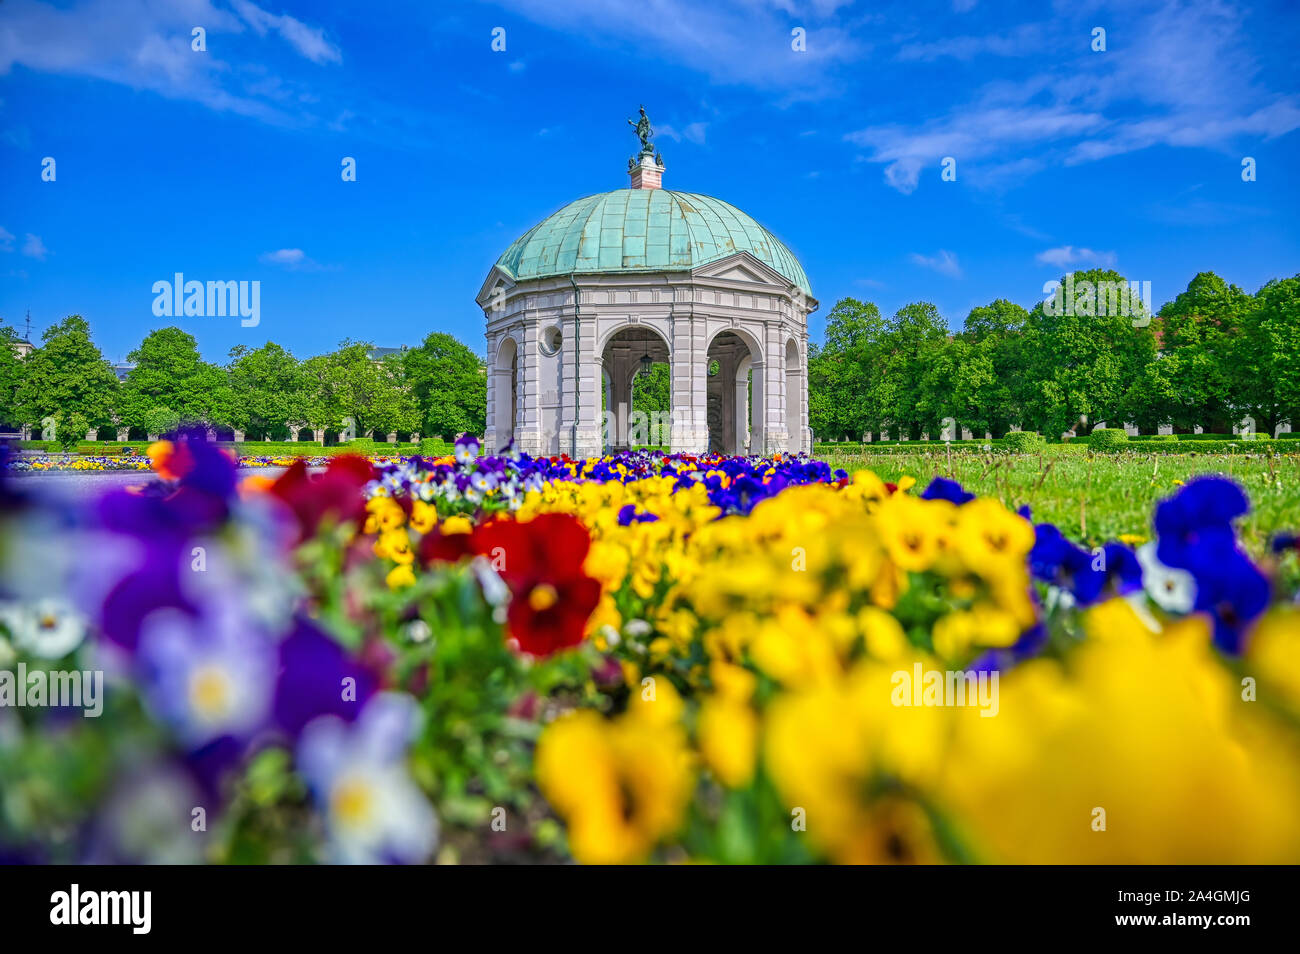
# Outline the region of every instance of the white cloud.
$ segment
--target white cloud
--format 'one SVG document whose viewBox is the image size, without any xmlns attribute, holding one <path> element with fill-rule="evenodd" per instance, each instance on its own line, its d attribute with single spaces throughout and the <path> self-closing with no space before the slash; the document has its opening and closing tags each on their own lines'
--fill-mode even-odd
<svg viewBox="0 0 1300 954">
<path fill-rule="evenodd" d="M 846 28 L 836 14 L 849 0 L 814 0 L 810 3 L 791 0 L 713 0 L 705 5 L 696 0 L 647 0 L 643 2 L 616 2 L 612 0 L 492 0 L 515 14 L 555 31 L 587 39 L 591 44 L 642 57 L 668 61 L 695 71 L 718 83 L 788 90 L 793 98 L 806 98 L 827 91 L 827 75 L 835 66 L 862 61 L 868 48 L 860 33 Z M 792 50 L 792 29 L 798 26 L 806 31 L 806 51 Z"/>
<path fill-rule="evenodd" d="M 1066 245 L 1045 250 L 1034 257 L 1037 262 L 1063 268 L 1081 264 L 1086 264 L 1113 267 L 1116 262 L 1116 253 L 1112 251 L 1096 251 L 1088 248 Z"/>
<path fill-rule="evenodd" d="M 995 80 L 980 85 L 968 101 L 954 104 L 946 114 L 919 124 L 879 124 L 849 133 L 846 139 L 865 150 L 860 158 L 883 165 L 885 183 L 905 194 L 916 189 L 923 170 L 949 155 L 959 160 L 960 176 L 978 187 L 1002 187 L 1048 166 L 1085 163 L 1158 145 L 1231 151 L 1239 139 L 1272 139 L 1300 128 L 1300 98 L 1287 90 L 1272 91 L 1262 84 L 1268 77 L 1250 53 L 1241 15 L 1224 3 L 1157 3 L 1126 12 L 1124 31 L 1112 34 L 1112 50 L 1097 55 L 1075 41 L 1080 19 L 1065 15 L 1049 23 L 1009 28 L 994 36 L 949 38 L 930 43 L 906 43 L 896 53 L 899 60 L 928 61 L 944 56 L 967 60 L 981 54 L 1016 56 L 1052 50 L 1052 68 L 1015 81 Z M 1078 48 L 1074 56 L 1060 51 Z"/>
<path fill-rule="evenodd" d="M 946 156 L 957 158 L 960 176 L 962 163 L 996 154 L 1011 145 L 1029 147 L 1064 136 L 1077 136 L 1104 125 L 1104 118 L 1099 114 L 1059 108 L 991 106 L 980 110 L 959 111 L 919 128 L 890 125 L 875 126 L 849 133 L 845 139 L 866 149 L 868 161 L 886 164 L 885 181 L 900 192 L 909 193 L 916 188 L 921 170 L 928 165 L 937 165 Z"/>
<path fill-rule="evenodd" d="M 962 274 L 956 255 L 949 251 L 941 249 L 935 256 L 926 256 L 919 253 L 912 253 L 909 257 L 914 264 L 931 269 L 941 274 L 954 278 L 960 278 Z"/>
<path fill-rule="evenodd" d="M 342 63 L 341 51 L 326 39 L 323 29 L 310 26 L 288 15 L 273 15 L 247 0 L 232 0 L 232 5 L 241 18 L 260 36 L 264 36 L 269 32 L 276 32 L 300 54 L 315 63 Z"/>
<path fill-rule="evenodd" d="M 966 61 L 981 55 L 990 55 L 1010 57 L 1035 55 L 1043 52 L 1043 29 L 1034 24 L 1025 24 L 1009 31 L 986 35 L 946 37 L 937 41 L 908 43 L 902 46 L 895 56 L 901 61 L 931 62 L 943 58 L 951 58 Z"/>
<path fill-rule="evenodd" d="M 259 256 L 259 261 L 264 264 L 280 266 L 292 270 L 317 270 L 321 268 L 319 264 L 310 258 L 300 248 L 285 248 L 265 253 Z"/>
<path fill-rule="evenodd" d="M 40 261 L 44 261 L 49 251 L 40 237 L 31 233 L 26 233 L 22 249 L 22 254 Z"/>
<path fill-rule="evenodd" d="M 15 236 L 2 226 L 0 226 L 0 251 L 9 252 L 13 251 L 14 247 Z"/>
<path fill-rule="evenodd" d="M 679 129 L 671 124 L 661 124 L 655 127 L 656 136 L 661 136 L 677 142 L 686 141 L 699 145 L 704 145 L 708 123 L 702 122 L 692 122 Z"/>
<path fill-rule="evenodd" d="M 205 0 L 174 0 L 168 4 L 147 0 L 76 0 L 67 6 L 33 0 L 6 0 L 0 8 L 0 76 L 9 72 L 14 65 L 45 72 L 94 78 L 156 93 L 169 98 L 194 101 L 218 111 L 230 112 L 284 125 L 302 122 L 301 110 L 281 110 L 276 103 L 287 96 L 265 94 L 266 70 L 253 64 L 232 65 L 217 53 L 231 44 L 213 44 L 215 35 L 239 34 L 251 27 L 255 33 L 277 32 L 298 53 L 315 63 L 338 62 L 341 56 L 320 31 L 287 16 L 274 16 L 243 0 L 237 2 L 249 20 Z M 208 52 L 191 50 L 191 29 L 201 25 L 207 32 Z"/>
</svg>

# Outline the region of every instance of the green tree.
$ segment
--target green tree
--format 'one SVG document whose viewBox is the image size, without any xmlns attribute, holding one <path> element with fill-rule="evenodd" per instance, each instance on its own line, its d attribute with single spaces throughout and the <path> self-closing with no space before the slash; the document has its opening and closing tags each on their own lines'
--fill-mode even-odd
<svg viewBox="0 0 1300 954">
<path fill-rule="evenodd" d="M 1000 426 L 990 413 L 987 397 L 999 383 L 995 378 L 992 340 L 973 343 L 959 336 L 939 344 L 929 352 L 922 380 L 922 396 L 918 406 L 923 418 L 940 421 L 939 430 L 929 431 L 932 438 L 937 438 L 942 429 L 942 419 L 952 418 L 957 425 L 955 436 L 959 437 L 961 428 L 969 428 L 977 437 Z"/>
<path fill-rule="evenodd" d="M 1177 391 L 1171 376 L 1174 370 L 1173 362 L 1161 354 L 1147 352 L 1143 341 L 1143 353 L 1148 355 L 1149 359 L 1130 383 L 1120 403 L 1124 422 L 1135 424 L 1142 433 L 1153 433 L 1161 426 L 1171 422 L 1178 404 Z M 1113 426 L 1117 426 L 1116 422 L 1110 422 Z"/>
<path fill-rule="evenodd" d="M 961 336 L 972 343 L 976 343 L 989 339 L 1003 339 L 1023 332 L 1028 318 L 1028 312 L 1021 306 L 1006 299 L 998 299 L 985 306 L 977 306 L 968 313 Z"/>
<path fill-rule="evenodd" d="M 232 395 L 223 370 L 203 361 L 199 354 L 195 338 L 179 328 L 170 327 L 152 331 L 127 358 L 136 365 L 128 374 L 122 386 L 118 411 L 127 426 L 148 428 L 147 419 L 155 409 L 164 408 L 173 412 L 180 421 L 229 426 L 233 416 Z"/>
<path fill-rule="evenodd" d="M 1245 382 L 1241 394 L 1241 408 L 1255 418 L 1257 431 L 1273 435 L 1278 424 L 1289 421 L 1294 427 L 1300 419 L 1300 276 L 1270 281 L 1255 294 L 1256 307 L 1245 316 L 1234 353 Z"/>
<path fill-rule="evenodd" d="M 1249 379 L 1235 359 L 1239 334 L 1246 316 L 1255 309 L 1254 298 L 1234 285 L 1230 285 L 1212 271 L 1195 275 L 1184 291 L 1160 310 L 1156 322 L 1167 363 L 1163 371 L 1169 383 L 1168 417 L 1177 432 L 1190 432 L 1198 424 L 1213 433 L 1227 433 L 1239 417 Z"/>
<path fill-rule="evenodd" d="M 22 419 L 18 401 L 19 390 L 25 375 L 25 364 L 16 351 L 16 346 L 20 338 L 15 330 L 7 326 L 0 325 L 0 426 L 14 427 L 20 424 Z"/>
<path fill-rule="evenodd" d="M 450 334 L 435 332 L 428 335 L 419 347 L 407 351 L 403 357 L 405 376 L 416 403 L 421 435 L 451 438 L 461 433 L 483 435 L 486 425 L 486 377 L 484 363 L 470 348 Z"/>
<path fill-rule="evenodd" d="M 231 349 L 226 373 L 232 396 L 232 427 L 259 438 L 278 436 L 286 425 L 312 421 L 316 417 L 307 379 L 299 362 L 290 352 L 274 342 L 269 342 L 255 350 L 241 344 Z"/>
<path fill-rule="evenodd" d="M 1126 284 L 1124 277 L 1109 269 L 1074 273 L 1075 300 L 1068 309 L 1038 303 L 1029 314 L 1021 344 L 1021 375 L 1017 387 L 1023 427 L 1052 436 L 1079 426 L 1092 426 L 1103 420 L 1117 427 L 1123 425 L 1132 387 L 1155 358 L 1155 336 L 1144 315 L 1123 314 L 1095 293 L 1100 283 Z"/>
<path fill-rule="evenodd" d="M 838 440 L 852 435 L 852 429 L 836 396 L 840 392 L 839 378 L 843 371 L 843 355 L 827 352 L 815 342 L 810 342 L 808 356 L 809 396 L 809 418 L 810 426 L 817 440 Z"/>
<path fill-rule="evenodd" d="M 144 413 L 141 419 L 143 428 L 148 434 L 161 436 L 176 431 L 182 422 L 180 416 L 168 407 L 158 406 Z"/>
<path fill-rule="evenodd" d="M 56 429 L 56 441 L 62 451 L 71 451 L 88 436 L 89 425 L 85 416 L 76 412 L 60 414 Z"/>
<path fill-rule="evenodd" d="M 111 425 L 119 384 L 110 366 L 92 340 L 88 323 L 79 315 L 72 315 L 47 329 L 42 336 L 42 344 L 24 359 L 24 376 L 17 389 L 17 411 L 21 423 L 36 426 L 46 417 L 79 414 L 93 427 Z"/>
<path fill-rule="evenodd" d="M 969 365 L 960 369 L 954 396 L 965 408 L 966 417 L 955 416 L 979 436 L 989 431 L 994 437 L 1003 437 L 1022 415 L 1016 384 L 1021 381 L 1025 360 L 1023 349 L 1028 313 L 1023 307 L 1005 299 L 998 299 L 986 306 L 971 309 L 959 337 L 973 346 L 967 358 Z"/>
<path fill-rule="evenodd" d="M 648 415 L 660 414 L 671 411 L 671 385 L 670 366 L 665 363 L 651 364 L 649 370 L 637 372 L 633 382 L 632 410 L 642 412 Z"/>
<path fill-rule="evenodd" d="M 843 437 L 859 440 L 864 433 L 880 431 L 886 425 L 887 413 L 881 370 L 886 350 L 887 324 L 875 304 L 845 297 L 837 302 L 828 315 L 824 345 L 809 354 L 810 401 L 809 406 L 810 425 L 815 434 L 832 439 Z"/>
<path fill-rule="evenodd" d="M 390 355 L 380 361 L 373 361 L 369 356 L 373 344 L 345 340 L 335 352 L 307 359 L 302 366 L 311 399 L 309 423 L 322 428 L 339 427 L 346 417 L 355 422 L 358 437 L 372 432 L 413 431 L 419 427 L 419 414 L 415 399 L 406 380 L 402 356 Z"/>
<path fill-rule="evenodd" d="M 937 439 L 943 414 L 942 401 L 930 394 L 926 381 L 931 368 L 940 358 L 940 352 L 948 338 L 948 327 L 933 304 L 925 302 L 907 304 L 899 309 L 889 323 L 884 345 L 885 354 L 882 366 L 882 402 L 886 417 L 896 430 L 917 440 L 925 433 Z"/>
</svg>

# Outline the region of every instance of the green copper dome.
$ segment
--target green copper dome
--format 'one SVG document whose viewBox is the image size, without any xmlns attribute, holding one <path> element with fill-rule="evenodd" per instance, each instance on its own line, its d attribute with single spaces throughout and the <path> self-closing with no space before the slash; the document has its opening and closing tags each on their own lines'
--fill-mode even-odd
<svg viewBox="0 0 1300 954">
<path fill-rule="evenodd" d="M 787 247 L 750 217 L 726 202 L 704 195 L 656 189 L 622 189 L 581 198 L 555 212 L 515 241 L 498 260 L 497 266 L 517 280 L 573 274 L 686 271 L 746 250 L 812 296 L 807 274 Z"/>
</svg>

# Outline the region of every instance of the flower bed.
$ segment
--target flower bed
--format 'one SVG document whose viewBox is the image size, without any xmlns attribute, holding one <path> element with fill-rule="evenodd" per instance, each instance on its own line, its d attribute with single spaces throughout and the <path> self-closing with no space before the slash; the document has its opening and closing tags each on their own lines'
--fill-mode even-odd
<svg viewBox="0 0 1300 954">
<path fill-rule="evenodd" d="M 1157 507 L 1148 543 L 1083 550 L 1054 528 L 939 478 L 923 489 L 798 458 L 725 458 L 636 453 L 593 461 L 480 454 L 471 440 L 446 457 L 374 461 L 339 456 L 318 474 L 297 460 L 280 477 L 240 476 L 229 457 L 194 435 L 150 450 L 159 479 L 140 490 L 110 492 L 83 513 L 52 509 L 12 488 L 5 492 L 0 666 L 13 672 L 103 672 L 105 687 L 92 705 L 0 707 L 0 856 L 53 861 L 708 861 L 1294 862 L 1300 859 L 1300 612 L 1277 567 L 1297 558 L 1295 537 L 1278 536 L 1267 559 L 1254 561 L 1239 547 L 1233 525 L 1249 506 L 1239 487 L 1219 477 L 1193 479 Z"/>
<path fill-rule="evenodd" d="M 148 471 L 152 470 L 151 459 L 147 452 L 143 454 L 129 454 L 109 456 L 99 456 L 74 454 L 10 457 L 4 467 L 14 473 L 76 472 L 93 471 Z M 235 455 L 227 452 L 238 468 L 289 467 L 301 459 L 311 468 L 326 467 L 332 459 L 341 454 L 315 455 L 282 454 L 268 455 Z M 400 455 L 368 454 L 368 459 L 380 464 L 403 459 Z"/>
</svg>

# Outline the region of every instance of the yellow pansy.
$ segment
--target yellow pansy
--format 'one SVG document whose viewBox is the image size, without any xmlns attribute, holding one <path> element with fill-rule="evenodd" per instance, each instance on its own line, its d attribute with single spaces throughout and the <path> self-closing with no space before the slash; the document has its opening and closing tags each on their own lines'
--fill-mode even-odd
<svg viewBox="0 0 1300 954">
<path fill-rule="evenodd" d="M 882 542 L 892 562 L 902 570 L 919 572 L 929 569 L 939 554 L 941 528 L 936 526 L 935 518 L 941 514 L 933 501 L 926 501 L 900 493 L 891 496 L 881 503 L 876 518 Z"/>
<path fill-rule="evenodd" d="M 402 563 L 395 566 L 386 576 L 386 584 L 390 589 L 395 590 L 414 585 L 416 581 L 412 567 L 409 563 Z"/>
<path fill-rule="evenodd" d="M 935 622 L 932 632 L 932 640 L 935 652 L 942 658 L 950 660 L 963 656 L 973 647 L 1005 648 L 1014 644 L 1020 636 L 1021 627 L 1014 616 L 1000 609 L 984 604 L 978 604 L 969 610 L 956 610 L 945 615 Z"/>
<path fill-rule="evenodd" d="M 368 514 L 364 530 L 368 533 L 383 533 L 401 528 L 405 524 L 406 516 L 400 504 L 390 497 L 384 496 L 376 496 L 367 501 L 366 508 Z"/>
<path fill-rule="evenodd" d="M 412 509 L 410 519 L 411 528 L 422 534 L 427 533 L 437 524 L 438 518 L 436 507 L 416 497 L 412 502 Z"/>
<path fill-rule="evenodd" d="M 408 532 L 403 528 L 384 531 L 374 545 L 374 552 L 379 556 L 388 558 L 399 564 L 409 564 L 413 562 L 414 554 Z"/>
<path fill-rule="evenodd" d="M 644 860 L 659 841 L 674 833 L 680 825 L 693 788 L 694 775 L 682 728 L 645 713 L 629 713 L 609 720 L 590 710 L 579 710 L 547 726 L 537 743 L 535 770 L 539 788 L 568 824 L 570 849 L 580 862 L 591 864 L 625 864 Z"/>
<path fill-rule="evenodd" d="M 731 788 L 739 788 L 748 784 L 754 774 L 758 736 L 758 717 L 748 704 L 727 697 L 715 696 L 705 700 L 700 709 L 698 727 L 699 747 L 704 760 L 722 784 Z"/>
<path fill-rule="evenodd" d="M 445 535 L 470 533 L 473 529 L 473 524 L 471 520 L 465 516 L 455 515 L 447 518 L 441 522 L 439 529 L 441 533 Z"/>
</svg>

